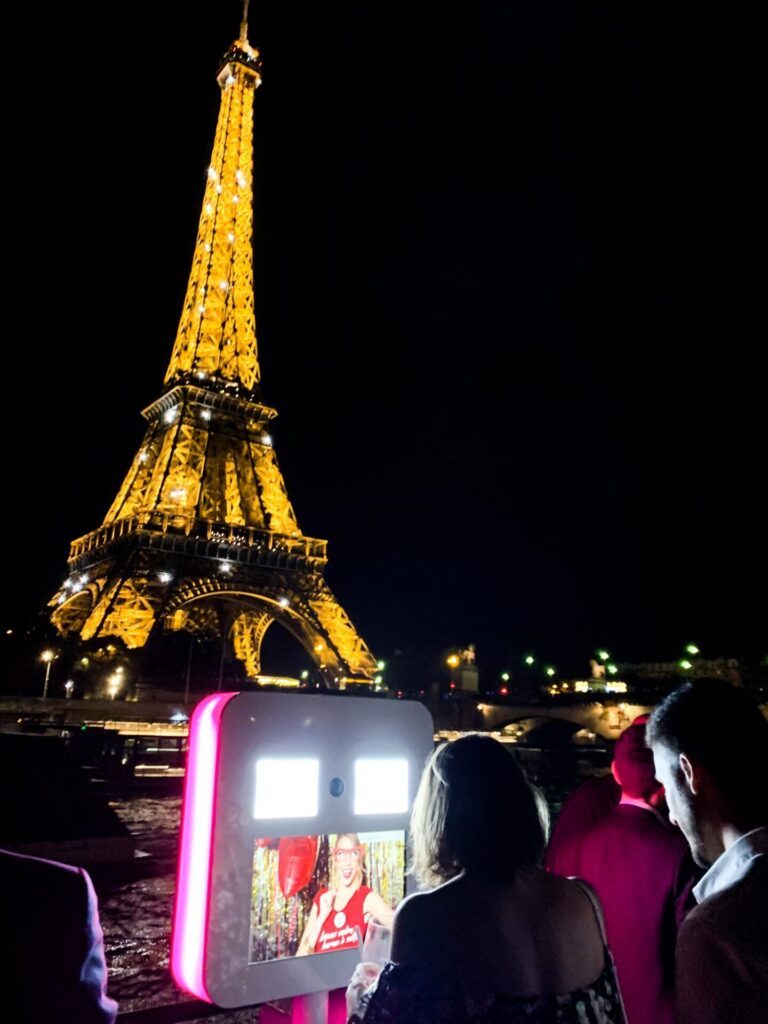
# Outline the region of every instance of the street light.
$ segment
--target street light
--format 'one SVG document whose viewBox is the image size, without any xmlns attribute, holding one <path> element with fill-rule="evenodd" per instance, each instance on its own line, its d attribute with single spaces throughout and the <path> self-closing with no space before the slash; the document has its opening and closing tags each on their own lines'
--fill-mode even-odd
<svg viewBox="0 0 768 1024">
<path fill-rule="evenodd" d="M 690 643 L 685 646 L 685 652 L 690 655 L 695 656 L 699 654 L 700 650 L 696 644 Z"/>
<path fill-rule="evenodd" d="M 51 665 L 56 656 L 56 652 L 50 649 L 46 649 L 41 653 L 40 658 L 46 665 L 43 694 L 42 695 L 43 699 L 47 698 L 48 687 L 51 668 Z"/>
<path fill-rule="evenodd" d="M 455 668 L 459 666 L 460 662 L 460 658 L 458 654 L 454 653 L 448 655 L 446 659 L 446 665 L 451 668 Z"/>
<path fill-rule="evenodd" d="M 73 694 L 74 686 L 74 681 L 70 679 L 66 681 L 65 686 L 66 699 L 71 699 Z"/>
<path fill-rule="evenodd" d="M 536 659 L 533 655 L 529 654 L 523 658 L 525 664 L 530 667 L 534 664 Z"/>
<path fill-rule="evenodd" d="M 598 649 L 596 652 L 599 659 L 603 662 L 607 662 L 610 658 L 610 654 L 607 650 L 603 649 Z"/>
<path fill-rule="evenodd" d="M 107 677 L 108 686 L 107 687 L 108 695 L 111 700 L 115 700 L 121 684 L 123 681 L 122 674 L 122 670 L 119 668 Z"/>
<path fill-rule="evenodd" d="M 551 678 L 552 677 L 556 674 L 556 671 L 554 667 L 550 666 L 545 669 L 545 671 L 546 675 Z"/>
</svg>

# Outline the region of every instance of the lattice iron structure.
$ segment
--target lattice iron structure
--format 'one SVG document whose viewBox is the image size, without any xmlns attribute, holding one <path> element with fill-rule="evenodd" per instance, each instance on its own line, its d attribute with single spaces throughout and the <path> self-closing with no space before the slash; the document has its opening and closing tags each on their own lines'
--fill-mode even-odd
<svg viewBox="0 0 768 1024">
<path fill-rule="evenodd" d="M 117 637 L 128 648 L 141 648 L 159 630 L 185 630 L 218 636 L 233 652 L 250 678 L 260 675 L 262 641 L 268 626 L 277 621 L 298 639 L 330 685 L 371 682 L 377 663 L 325 582 L 326 542 L 302 535 L 290 503 L 267 428 L 277 412 L 261 402 L 253 291 L 252 204 L 254 94 L 262 79 L 259 52 L 249 44 L 245 17 L 239 39 L 227 50 L 218 75 L 221 103 L 190 277 L 162 396 L 142 412 L 148 424 L 144 440 L 100 528 L 72 542 L 69 559 L 69 576 L 51 602 L 53 623 L 61 634 L 77 633 L 84 642 Z"/>
</svg>

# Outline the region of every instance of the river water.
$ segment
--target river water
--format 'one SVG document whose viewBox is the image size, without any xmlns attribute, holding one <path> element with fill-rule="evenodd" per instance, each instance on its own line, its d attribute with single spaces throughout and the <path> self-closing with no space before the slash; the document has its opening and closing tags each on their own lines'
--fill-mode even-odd
<svg viewBox="0 0 768 1024">
<path fill-rule="evenodd" d="M 169 973 L 169 947 L 181 802 L 180 795 L 156 795 L 146 792 L 139 795 L 116 796 L 112 803 L 120 817 L 135 837 L 139 855 L 132 865 L 92 871 L 98 893 L 109 971 L 109 994 L 119 1002 L 121 1011 L 136 1010 L 185 1001 L 185 997 L 174 984 Z M 529 777 L 543 789 L 554 818 L 564 798 L 579 782 L 606 769 L 609 762 L 608 750 L 596 747 L 572 748 L 549 751 L 519 746 L 516 751 Z M 217 1024 L 251 1024 L 259 1017 L 256 1010 L 231 1013 L 214 1018 Z"/>
</svg>

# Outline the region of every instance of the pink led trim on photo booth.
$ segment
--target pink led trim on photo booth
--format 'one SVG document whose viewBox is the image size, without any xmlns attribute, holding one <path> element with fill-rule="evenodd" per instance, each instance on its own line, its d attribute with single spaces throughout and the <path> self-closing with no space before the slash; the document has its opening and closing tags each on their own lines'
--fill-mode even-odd
<svg viewBox="0 0 768 1024">
<path fill-rule="evenodd" d="M 177 984 L 191 994 L 211 1003 L 204 979 L 205 948 L 210 891 L 210 876 L 220 725 L 223 708 L 237 693 L 217 693 L 204 699 L 197 705 L 190 723 L 189 746 L 182 811 L 182 822 L 171 952 L 171 972 Z"/>
</svg>

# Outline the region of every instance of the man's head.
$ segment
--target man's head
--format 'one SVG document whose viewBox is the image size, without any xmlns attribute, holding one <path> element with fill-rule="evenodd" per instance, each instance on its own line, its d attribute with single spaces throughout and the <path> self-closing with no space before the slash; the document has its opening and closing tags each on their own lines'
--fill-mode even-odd
<svg viewBox="0 0 768 1024">
<path fill-rule="evenodd" d="M 631 725 L 618 737 L 614 748 L 612 769 L 614 777 L 621 787 L 623 795 L 649 802 L 660 792 L 661 785 L 656 779 L 652 753 L 646 743 L 646 726 L 647 716 L 641 716 L 633 721 Z"/>
<path fill-rule="evenodd" d="M 694 860 L 701 866 L 709 866 L 725 850 L 726 834 L 742 834 L 768 822 L 768 723 L 756 705 L 741 691 L 722 680 L 704 679 L 682 685 L 654 710 L 647 727 L 647 741 L 653 752 L 657 779 L 664 785 L 671 820 L 679 825 L 689 843 Z"/>
</svg>

